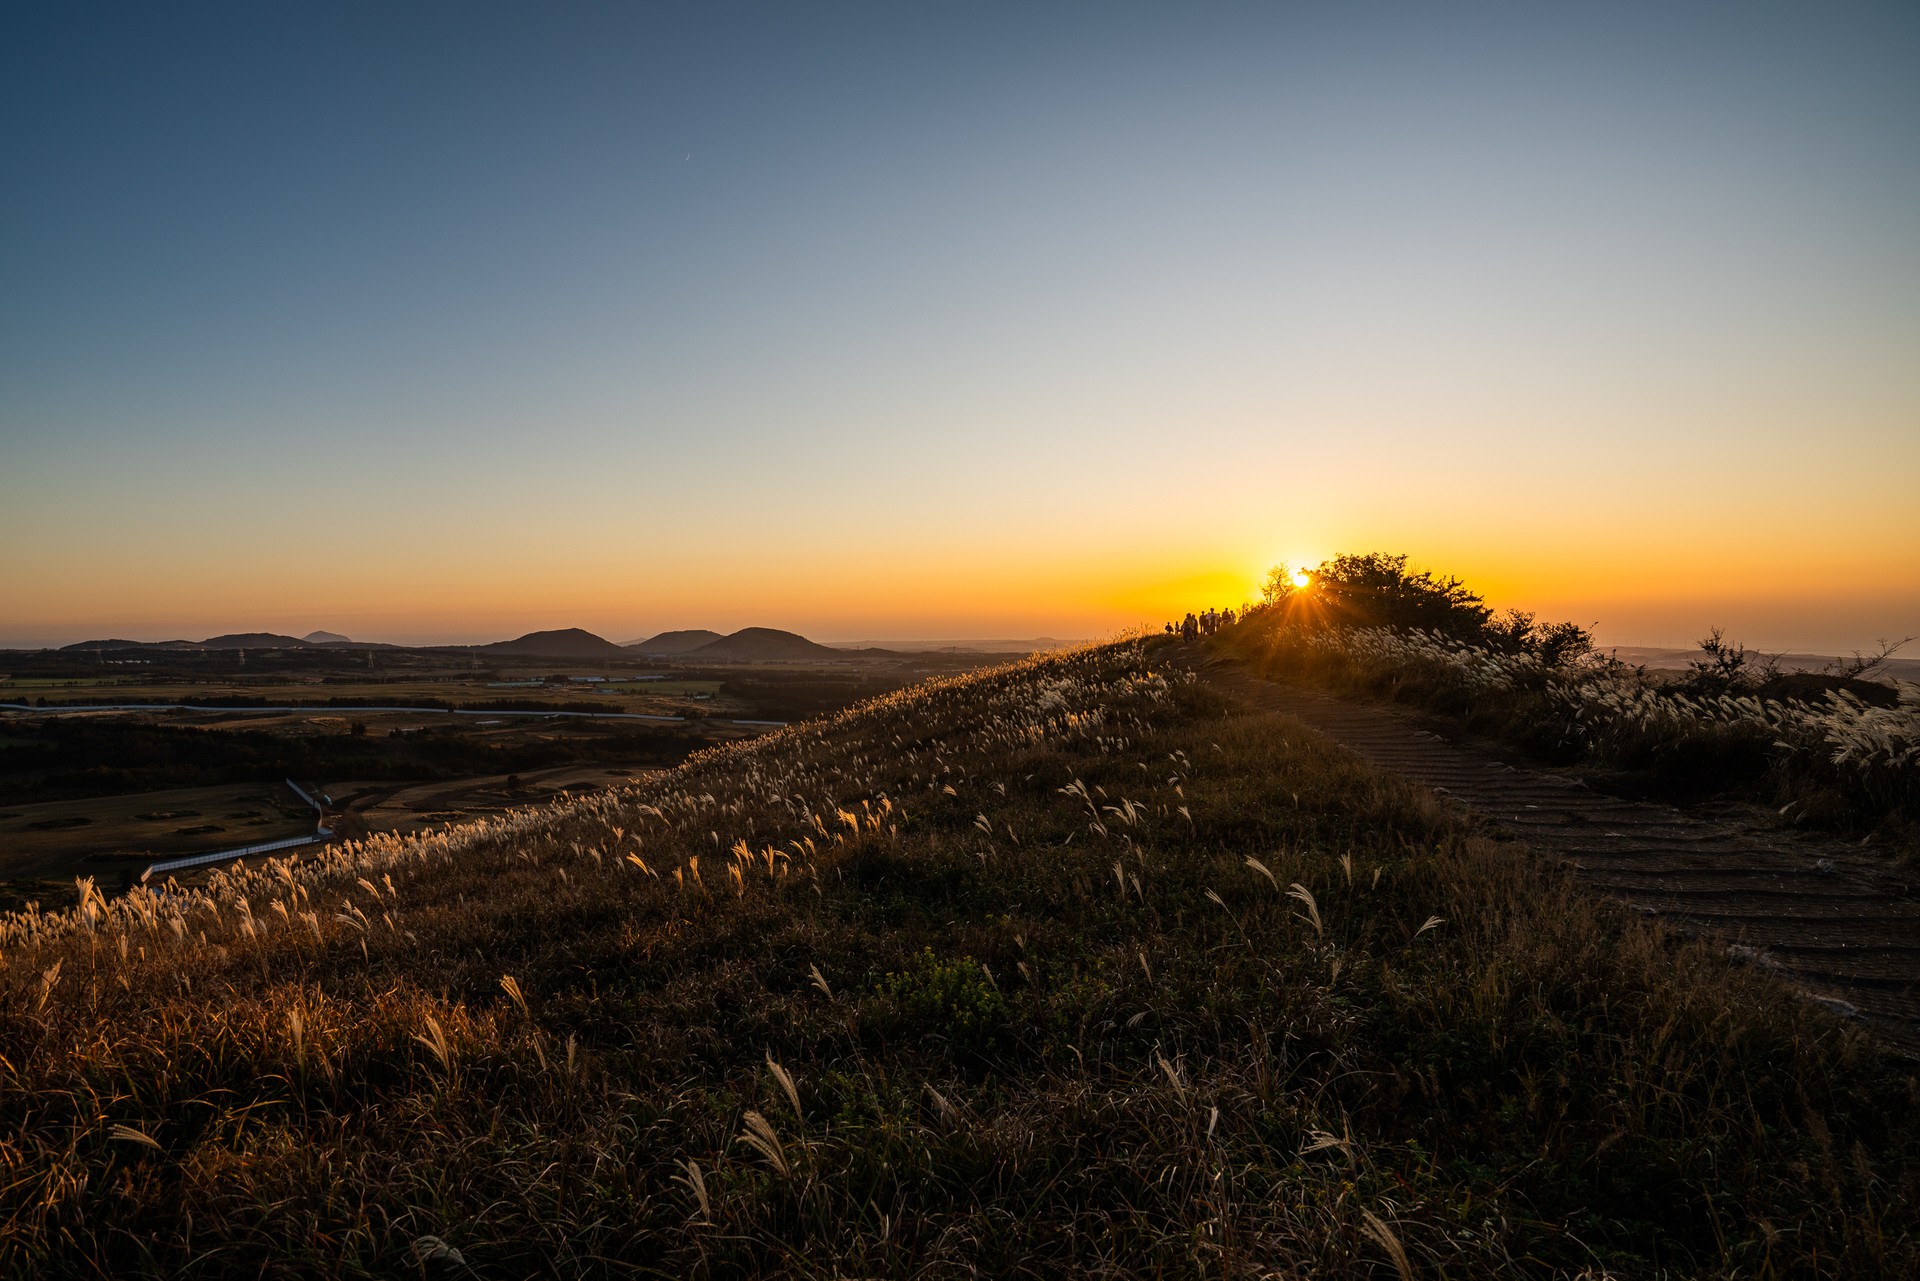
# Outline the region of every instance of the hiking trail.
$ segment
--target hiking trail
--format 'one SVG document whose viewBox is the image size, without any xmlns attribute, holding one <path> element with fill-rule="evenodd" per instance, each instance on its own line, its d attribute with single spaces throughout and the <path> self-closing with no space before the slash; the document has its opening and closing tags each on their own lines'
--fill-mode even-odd
<svg viewBox="0 0 1920 1281">
<path fill-rule="evenodd" d="M 1421 784 L 1490 821 L 1499 834 L 1571 864 L 1582 882 L 1689 935 L 1719 938 L 1733 957 L 1774 970 L 1820 1003 L 1867 1024 L 1907 1055 L 1920 1056 L 1920 877 L 1846 843 L 1684 812 L 1671 806 L 1607 796 L 1567 774 L 1509 764 L 1492 748 L 1454 741 L 1419 725 L 1411 713 L 1258 677 L 1234 660 L 1213 657 L 1194 663 L 1204 681 L 1238 703 L 1290 715 L 1383 770 Z"/>
</svg>

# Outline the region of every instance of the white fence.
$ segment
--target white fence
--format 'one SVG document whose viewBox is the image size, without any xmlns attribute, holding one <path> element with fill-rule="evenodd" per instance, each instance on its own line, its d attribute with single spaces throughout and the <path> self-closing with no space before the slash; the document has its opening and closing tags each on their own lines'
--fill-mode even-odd
<svg viewBox="0 0 1920 1281">
<path fill-rule="evenodd" d="M 286 849 L 291 849 L 327 841 L 332 835 L 331 829 L 322 829 L 315 834 L 293 837 L 225 850 L 154 863 L 144 870 L 140 878 L 143 883 L 156 875 L 184 869 Z"/>
</svg>

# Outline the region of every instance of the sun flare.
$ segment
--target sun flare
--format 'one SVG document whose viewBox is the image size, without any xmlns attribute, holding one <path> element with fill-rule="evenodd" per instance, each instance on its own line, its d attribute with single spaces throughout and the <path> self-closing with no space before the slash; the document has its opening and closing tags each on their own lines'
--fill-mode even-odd
<svg viewBox="0 0 1920 1281">
<path fill-rule="evenodd" d="M 1293 573 L 1291 581 L 1296 589 L 1303 589 L 1309 586 L 1312 581 L 1312 576 L 1309 572 L 1302 570 Z"/>
</svg>

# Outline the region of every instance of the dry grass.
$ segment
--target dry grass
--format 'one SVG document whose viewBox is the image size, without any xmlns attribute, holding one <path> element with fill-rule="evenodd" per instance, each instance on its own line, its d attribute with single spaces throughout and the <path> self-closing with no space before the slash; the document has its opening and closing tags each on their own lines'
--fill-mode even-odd
<svg viewBox="0 0 1920 1281">
<path fill-rule="evenodd" d="M 1219 643 L 1271 676 L 1392 698 L 1459 719 L 1475 731 L 1530 751 L 1546 760 L 1637 772 L 1648 783 L 1680 793 L 1733 792 L 1769 802 L 1785 817 L 1858 834 L 1883 829 L 1896 845 L 1920 828 L 1920 684 L 1900 681 L 1894 706 L 1871 706 L 1844 688 L 1807 698 L 1765 697 L 1755 689 L 1690 690 L 1667 674 L 1651 673 L 1589 652 L 1552 662 L 1530 652 L 1512 653 L 1427 633 L 1298 624 L 1273 611 L 1253 611 Z"/>
<path fill-rule="evenodd" d="M 666 1275 L 1893 1276 L 1914 1274 L 1919 1106 L 1911 1067 L 1760 977 L 1593 904 L 1562 877 L 1455 829 L 1434 803 L 1374 775 L 1283 718 L 1234 715 L 1125 644 L 934 684 L 695 760 L 625 791 L 218 878 L 204 891 L 146 894 L 0 922 L 0 1271 L 10 1275 Z"/>
</svg>

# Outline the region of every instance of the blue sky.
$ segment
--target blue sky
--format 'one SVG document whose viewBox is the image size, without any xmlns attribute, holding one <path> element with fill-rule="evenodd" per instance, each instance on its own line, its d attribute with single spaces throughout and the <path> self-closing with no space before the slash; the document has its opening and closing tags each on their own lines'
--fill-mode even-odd
<svg viewBox="0 0 1920 1281">
<path fill-rule="evenodd" d="M 1601 621 L 1619 643 L 1687 639 L 1718 623 L 1758 643 L 1844 646 L 1920 629 L 1920 543 L 1909 500 L 1920 441 L 1920 11 L 1911 6 L 314 6 L 16 6 L 0 19 L 0 537 L 0 643 L 281 626 L 448 640 L 575 623 L 624 637 L 673 626 L 788 625 L 822 635 L 1087 634 L 1246 594 L 1266 564 L 1380 547 L 1462 574 L 1505 602 Z"/>
</svg>

